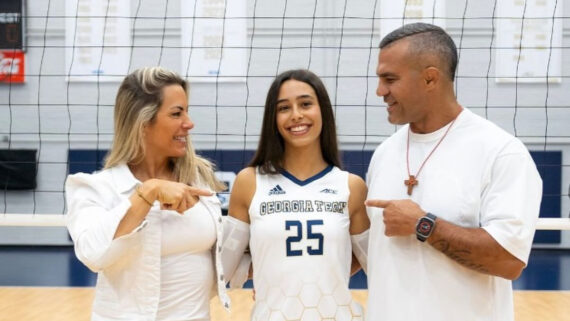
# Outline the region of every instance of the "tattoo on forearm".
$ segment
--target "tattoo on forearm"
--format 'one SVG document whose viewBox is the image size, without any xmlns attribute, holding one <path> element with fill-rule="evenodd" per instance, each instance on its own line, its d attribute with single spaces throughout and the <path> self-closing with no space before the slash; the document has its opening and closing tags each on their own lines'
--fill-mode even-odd
<svg viewBox="0 0 570 321">
<path fill-rule="evenodd" d="M 472 262 L 468 257 L 471 255 L 471 252 L 467 250 L 452 249 L 448 241 L 443 240 L 439 240 L 432 243 L 433 247 L 440 251 L 453 260 L 466 267 L 482 273 L 489 273 L 488 269 L 484 265 Z"/>
</svg>

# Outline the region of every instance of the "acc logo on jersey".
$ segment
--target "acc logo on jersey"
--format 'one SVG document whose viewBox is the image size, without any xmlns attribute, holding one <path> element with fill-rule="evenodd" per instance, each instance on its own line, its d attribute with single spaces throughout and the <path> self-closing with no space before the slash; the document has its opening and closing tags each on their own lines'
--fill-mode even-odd
<svg viewBox="0 0 570 321">
<path fill-rule="evenodd" d="M 337 190 L 326 188 L 322 190 L 321 189 L 320 193 L 335 194 L 339 193 L 337 191 Z"/>
<path fill-rule="evenodd" d="M 269 195 L 279 195 L 286 194 L 286 191 L 281 188 L 280 185 L 277 185 L 271 189 L 270 190 L 268 194 Z"/>
</svg>

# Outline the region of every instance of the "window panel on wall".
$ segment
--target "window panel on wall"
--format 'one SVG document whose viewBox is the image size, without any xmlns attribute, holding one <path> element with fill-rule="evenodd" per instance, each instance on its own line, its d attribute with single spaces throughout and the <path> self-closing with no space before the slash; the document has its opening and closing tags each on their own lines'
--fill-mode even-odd
<svg viewBox="0 0 570 321">
<path fill-rule="evenodd" d="M 66 0 L 66 16 L 71 17 L 66 20 L 65 32 L 66 44 L 66 73 L 68 81 L 121 81 L 128 72 L 131 49 L 130 1 L 116 0 L 101 1 L 97 0 Z"/>
<path fill-rule="evenodd" d="M 246 0 L 234 0 L 230 1 L 218 0 L 190 0 L 181 2 L 181 43 L 182 50 L 181 54 L 182 64 L 181 74 L 187 76 L 190 80 L 202 82 L 209 81 L 245 81 L 247 63 L 246 58 L 247 51 L 246 44 L 246 34 L 247 30 L 246 19 Z"/>
<path fill-rule="evenodd" d="M 381 14 L 380 31 L 381 39 L 389 33 L 407 23 L 420 22 L 432 23 L 445 29 L 445 0 L 382 0 L 381 3 L 380 16 Z"/>
<path fill-rule="evenodd" d="M 562 1 L 558 0 L 504 0 L 497 3 L 496 56 L 496 82 L 505 82 L 543 83 L 547 81 L 554 82 L 561 82 L 562 15 Z"/>
</svg>

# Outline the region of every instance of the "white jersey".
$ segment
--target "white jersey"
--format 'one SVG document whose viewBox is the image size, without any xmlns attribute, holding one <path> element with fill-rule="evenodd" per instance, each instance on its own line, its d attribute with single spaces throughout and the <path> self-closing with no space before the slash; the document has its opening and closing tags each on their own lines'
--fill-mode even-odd
<svg viewBox="0 0 570 321">
<path fill-rule="evenodd" d="M 249 209 L 251 237 L 250 246 L 253 264 L 255 295 L 255 303 L 251 320 L 363 320 L 362 308 L 353 300 L 348 286 L 350 275 L 352 252 L 349 230 L 350 222 L 348 210 L 349 187 L 348 182 L 348 173 L 336 167 L 330 166 L 318 174 L 304 181 L 300 181 L 288 173 L 269 175 L 256 174 L 256 191 Z"/>
</svg>

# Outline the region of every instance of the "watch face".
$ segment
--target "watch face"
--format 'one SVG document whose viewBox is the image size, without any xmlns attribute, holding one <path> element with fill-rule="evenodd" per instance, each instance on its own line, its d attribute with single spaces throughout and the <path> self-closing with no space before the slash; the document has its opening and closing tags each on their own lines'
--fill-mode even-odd
<svg viewBox="0 0 570 321">
<path fill-rule="evenodd" d="M 422 218 L 419 223 L 417 228 L 417 232 L 423 235 L 429 235 L 433 225 L 433 224 L 434 223 L 429 220 Z"/>
</svg>

